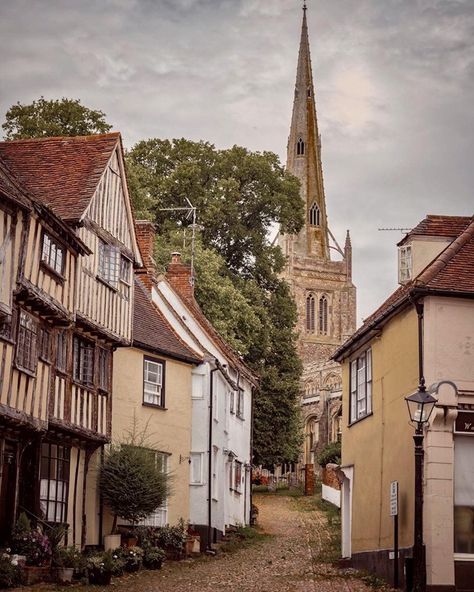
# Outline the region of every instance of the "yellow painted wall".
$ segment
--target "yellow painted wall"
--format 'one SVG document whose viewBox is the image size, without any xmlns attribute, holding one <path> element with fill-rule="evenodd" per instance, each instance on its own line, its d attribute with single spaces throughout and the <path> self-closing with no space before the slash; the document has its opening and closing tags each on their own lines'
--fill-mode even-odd
<svg viewBox="0 0 474 592">
<path fill-rule="evenodd" d="M 189 458 L 191 447 L 192 402 L 191 397 L 192 366 L 160 356 L 153 356 L 145 351 L 132 348 L 117 349 L 114 355 L 112 422 L 112 440 L 120 442 L 131 428 L 134 416 L 138 420 L 139 426 L 143 427 L 148 423 L 148 435 L 158 449 L 169 454 L 168 467 L 171 474 L 171 483 L 172 493 L 168 500 L 168 520 L 170 524 L 176 523 L 180 517 L 189 520 Z M 143 361 L 145 356 L 154 357 L 165 360 L 165 410 L 142 405 L 143 391 Z"/>
<path fill-rule="evenodd" d="M 408 411 L 404 397 L 416 390 L 418 382 L 418 347 L 417 314 L 412 308 L 392 318 L 383 329 L 381 336 L 371 340 L 373 376 L 373 414 L 349 426 L 349 363 L 356 355 L 343 362 L 343 411 L 342 466 L 354 465 L 352 508 L 352 553 L 393 548 L 393 519 L 389 514 L 389 493 L 390 481 L 399 481 L 399 531 L 401 548 L 412 545 L 413 529 L 413 492 L 414 488 L 413 471 L 414 462 L 413 429 L 409 423 Z"/>
</svg>

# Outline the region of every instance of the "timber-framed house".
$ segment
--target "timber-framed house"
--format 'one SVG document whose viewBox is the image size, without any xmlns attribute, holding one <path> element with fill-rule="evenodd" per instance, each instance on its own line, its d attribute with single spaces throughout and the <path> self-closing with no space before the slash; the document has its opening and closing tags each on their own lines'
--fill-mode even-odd
<svg viewBox="0 0 474 592">
<path fill-rule="evenodd" d="M 0 477 L 1 509 L 6 515 L 0 535 L 5 540 L 18 513 L 25 510 L 34 521 L 49 524 L 68 524 L 67 544 L 100 544 L 96 525 L 99 508 L 97 493 L 87 478 L 89 466 L 97 461 L 101 448 L 111 437 L 112 383 L 112 353 L 114 348 L 131 344 L 133 301 L 133 268 L 140 264 L 126 182 L 120 134 L 114 133 L 97 136 L 25 140 L 0 143 L 1 180 L 0 273 L 9 278 L 1 286 L 0 363 Z"/>
</svg>

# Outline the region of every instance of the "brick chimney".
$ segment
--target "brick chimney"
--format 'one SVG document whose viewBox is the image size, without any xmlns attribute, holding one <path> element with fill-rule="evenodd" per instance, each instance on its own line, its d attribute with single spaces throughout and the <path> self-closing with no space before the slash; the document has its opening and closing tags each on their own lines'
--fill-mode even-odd
<svg viewBox="0 0 474 592">
<path fill-rule="evenodd" d="M 183 299 L 192 301 L 194 298 L 194 284 L 192 274 L 191 266 L 181 262 L 181 254 L 177 252 L 171 254 L 171 261 L 167 269 L 167 278 L 171 285 Z"/>
<path fill-rule="evenodd" d="M 135 223 L 136 236 L 143 262 L 143 268 L 138 269 L 136 272 L 139 277 L 145 285 L 147 289 L 151 291 L 153 280 L 156 274 L 156 263 L 153 256 L 154 251 L 155 233 L 155 226 L 150 220 L 136 220 Z"/>
</svg>

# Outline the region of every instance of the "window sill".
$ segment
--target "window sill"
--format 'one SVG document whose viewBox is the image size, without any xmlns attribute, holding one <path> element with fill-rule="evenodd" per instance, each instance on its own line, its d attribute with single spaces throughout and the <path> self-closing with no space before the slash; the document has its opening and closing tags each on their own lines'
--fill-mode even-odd
<svg viewBox="0 0 474 592">
<path fill-rule="evenodd" d="M 95 390 L 95 386 L 90 384 L 83 383 L 79 381 L 76 379 L 72 379 L 72 384 L 79 387 L 90 391 L 94 391 Z"/>
<path fill-rule="evenodd" d="M 111 290 L 117 293 L 118 293 L 118 288 L 100 276 L 98 275 L 96 275 L 96 279 L 101 283 Z"/>
<path fill-rule="evenodd" d="M 241 421 L 245 421 L 245 417 L 242 415 L 236 414 L 236 418 L 240 420 Z"/>
<path fill-rule="evenodd" d="M 190 483 L 191 486 L 202 486 L 205 484 L 202 482 L 200 483 Z"/>
<path fill-rule="evenodd" d="M 40 266 L 43 270 L 45 272 L 52 276 L 58 283 L 63 284 L 65 283 L 65 277 L 60 273 L 53 268 L 47 263 L 43 260 L 40 261 Z"/>
<path fill-rule="evenodd" d="M 24 368 L 20 365 L 16 363 L 15 362 L 14 366 L 17 370 L 33 378 L 36 378 L 36 369 L 35 371 L 28 369 Z"/>
<path fill-rule="evenodd" d="M 168 408 L 164 406 L 158 405 L 151 403 L 146 402 L 142 402 L 142 406 L 148 407 L 164 411 L 168 410 Z"/>
<path fill-rule="evenodd" d="M 50 365 L 52 365 L 52 360 L 47 359 L 43 357 L 39 356 L 39 360 L 44 363 Z"/>
<path fill-rule="evenodd" d="M 373 414 L 373 412 L 371 412 L 355 420 L 348 424 L 348 426 L 349 428 L 353 426 L 367 418 L 372 416 Z"/>
<path fill-rule="evenodd" d="M 6 336 L 0 335 L 0 341 L 3 341 L 11 345 L 15 345 L 16 342 L 11 338 Z"/>
</svg>

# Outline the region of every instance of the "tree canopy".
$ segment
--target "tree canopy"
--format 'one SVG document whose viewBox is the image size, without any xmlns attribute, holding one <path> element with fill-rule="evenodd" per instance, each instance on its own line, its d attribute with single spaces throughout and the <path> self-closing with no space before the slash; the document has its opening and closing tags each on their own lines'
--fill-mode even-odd
<svg viewBox="0 0 474 592">
<path fill-rule="evenodd" d="M 182 252 L 185 261 L 190 261 L 191 218 L 185 210 L 168 211 L 168 208 L 185 208 L 188 199 L 197 209 L 199 227 L 194 260 L 196 277 L 195 296 L 206 315 L 223 337 L 243 355 L 246 363 L 260 375 L 261 381 L 255 395 L 254 461 L 268 466 L 285 461 L 295 461 L 300 451 L 301 437 L 298 398 L 300 388 L 301 364 L 296 351 L 296 308 L 287 284 L 278 276 L 284 265 L 284 257 L 279 247 L 268 242 L 269 230 L 278 223 L 284 232 L 297 232 L 303 224 L 303 209 L 299 194 L 299 181 L 283 169 L 276 154 L 252 152 L 238 146 L 220 151 L 207 142 L 150 139 L 137 144 L 127 155 L 127 161 L 131 193 L 135 208 L 141 217 L 151 218 L 159 227 L 156 257 L 163 270 L 169 261 L 171 252 L 177 250 Z"/>
<path fill-rule="evenodd" d="M 5 139 L 10 140 L 58 136 L 72 136 L 98 134 L 108 132 L 112 126 L 106 122 L 103 111 L 90 109 L 82 105 L 80 100 L 64 98 L 57 100 L 46 100 L 43 96 L 39 100 L 34 100 L 31 104 L 25 105 L 19 102 L 8 109 L 5 116 L 5 121 L 2 126 L 5 133 Z"/>
</svg>

